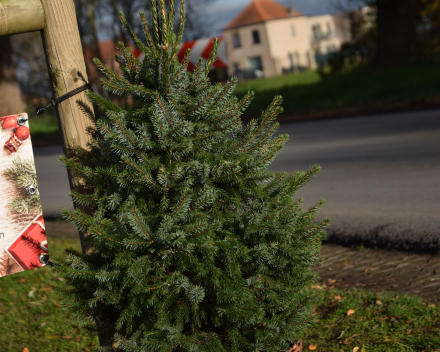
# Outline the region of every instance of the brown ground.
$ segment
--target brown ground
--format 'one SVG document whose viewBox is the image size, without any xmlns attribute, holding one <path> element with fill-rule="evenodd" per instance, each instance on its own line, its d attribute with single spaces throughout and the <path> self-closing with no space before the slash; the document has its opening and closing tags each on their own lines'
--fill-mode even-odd
<svg viewBox="0 0 440 352">
<path fill-rule="evenodd" d="M 356 249 L 333 244 L 323 244 L 322 249 L 322 256 L 325 260 L 323 265 L 313 270 L 320 275 L 319 283 L 342 288 L 353 286 L 376 292 L 398 292 L 416 295 L 431 302 L 440 301 L 440 255 L 418 254 L 414 253 L 379 249 Z M 60 221 L 46 221 L 46 230 L 49 237 L 78 238 L 77 230 L 66 222 Z"/>
<path fill-rule="evenodd" d="M 313 270 L 320 274 L 320 284 L 325 283 L 329 286 L 342 287 L 357 287 L 376 292 L 398 292 L 416 295 L 431 302 L 440 301 L 440 255 L 421 254 L 381 249 L 363 249 L 359 250 L 332 244 L 324 244 L 322 248 L 322 255 L 325 260 L 323 265 Z"/>
</svg>

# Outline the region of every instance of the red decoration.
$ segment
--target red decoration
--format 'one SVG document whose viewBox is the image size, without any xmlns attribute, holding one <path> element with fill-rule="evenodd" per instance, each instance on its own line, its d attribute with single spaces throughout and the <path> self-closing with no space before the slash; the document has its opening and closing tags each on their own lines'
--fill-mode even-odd
<svg viewBox="0 0 440 352">
<path fill-rule="evenodd" d="M 26 270 L 42 266 L 39 260 L 40 254 L 47 252 L 47 248 L 42 249 L 42 244 L 47 244 L 43 218 L 41 215 L 36 218 L 10 246 L 7 250 L 12 257 L 13 257 L 22 268 Z"/>
<path fill-rule="evenodd" d="M 6 130 L 10 130 L 16 128 L 17 128 L 18 124 L 17 123 L 17 117 L 15 116 L 9 116 L 5 118 L 3 122 L 3 128 Z"/>
<path fill-rule="evenodd" d="M 19 140 L 23 141 L 29 138 L 30 134 L 30 131 L 28 127 L 26 126 L 21 126 L 19 127 L 18 127 L 15 133 L 15 134 Z"/>
<path fill-rule="evenodd" d="M 14 133 L 7 141 L 5 144 L 5 147 L 11 151 L 13 154 L 13 152 L 17 152 L 19 148 L 22 144 L 23 142 L 19 139 L 17 137 Z"/>
</svg>

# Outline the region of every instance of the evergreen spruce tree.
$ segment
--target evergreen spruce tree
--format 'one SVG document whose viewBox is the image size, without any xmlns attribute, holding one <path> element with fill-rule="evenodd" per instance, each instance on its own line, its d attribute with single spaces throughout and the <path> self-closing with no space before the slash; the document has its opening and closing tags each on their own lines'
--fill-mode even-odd
<svg viewBox="0 0 440 352">
<path fill-rule="evenodd" d="M 102 80 L 103 87 L 112 93 L 133 98 L 135 106 L 130 112 L 93 93 L 87 93 L 90 100 L 105 109 L 105 116 L 98 118 L 88 111 L 96 127 L 88 131 L 93 135 L 89 150 L 76 149 L 70 159 L 61 158 L 65 165 L 83 179 L 85 191 L 70 194 L 80 207 L 74 211 L 64 211 L 65 218 L 83 232 L 89 249 L 87 255 L 71 250 L 60 269 L 72 288 L 65 293 L 65 304 L 79 323 L 85 325 L 97 321 L 102 344 L 101 350 L 136 351 L 216 351 L 271 352 L 288 350 L 312 322 L 311 308 L 313 300 L 308 288 L 317 278 L 310 268 L 321 263 L 320 249 L 327 220 L 320 223 L 312 222 L 323 200 L 304 212 L 301 207 L 301 199 L 294 199 L 295 192 L 321 171 L 318 166 L 289 175 L 284 172 L 272 172 L 267 169 L 288 140 L 288 135 L 273 136 L 279 126 L 275 119 L 281 111 L 282 97 L 276 97 L 265 112 L 245 126 L 239 117 L 255 95 L 250 93 L 240 100 L 232 93 L 237 83 L 236 77 L 224 85 L 209 83 L 208 73 L 215 59 L 219 41 L 215 40 L 212 52 L 206 63 L 200 60 L 193 74 L 187 71 L 189 50 L 181 64 L 177 58 L 184 26 L 184 1 L 181 2 L 179 33 L 174 33 L 174 1 L 153 0 L 151 31 L 142 12 L 141 16 L 145 30 L 146 44 L 136 37 L 121 14 L 122 23 L 134 42 L 146 55 L 142 62 L 134 57 L 129 49 L 120 44 L 121 55 L 116 57 L 123 75 L 119 76 L 96 59 L 95 64 L 109 77 Z"/>
</svg>

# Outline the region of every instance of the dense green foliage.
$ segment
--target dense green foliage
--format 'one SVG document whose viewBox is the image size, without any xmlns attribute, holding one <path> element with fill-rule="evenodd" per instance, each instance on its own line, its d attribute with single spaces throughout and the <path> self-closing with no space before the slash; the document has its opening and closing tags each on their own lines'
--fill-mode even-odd
<svg viewBox="0 0 440 352">
<path fill-rule="evenodd" d="M 113 347 L 121 351 L 287 351 L 311 322 L 313 298 L 305 288 L 317 279 L 310 267 L 320 264 L 320 246 L 325 233 L 322 228 L 329 222 L 313 223 L 315 213 L 324 201 L 306 211 L 301 210 L 301 199 L 294 199 L 295 192 L 311 179 L 321 169 L 314 165 L 309 171 L 292 174 L 268 171 L 268 167 L 289 139 L 287 135 L 273 136 L 279 126 L 275 119 L 281 111 L 281 97 L 276 97 L 262 115 L 244 126 L 240 116 L 252 100 L 253 92 L 238 100 L 233 92 L 238 80 L 233 79 L 225 85 L 211 85 L 207 76 L 215 58 L 219 42 L 215 41 L 212 53 L 206 64 L 200 61 L 194 73 L 187 72 L 189 50 L 181 64 L 176 57 L 183 31 L 184 14 L 182 1 L 179 35 L 173 33 L 174 3 L 160 0 L 160 17 L 154 7 L 151 33 L 143 15 L 147 45 L 140 41 L 128 27 L 122 15 L 121 19 L 132 39 L 145 54 L 143 62 L 137 59 L 121 44 L 121 54 L 117 59 L 123 74 L 122 78 L 96 60 L 96 64 L 109 77 L 102 80 L 103 87 L 115 94 L 133 97 L 135 109 L 128 111 L 93 93 L 88 95 L 91 100 L 105 109 L 105 116 L 97 119 L 88 111 L 96 126 L 89 131 L 93 137 L 88 151 L 80 149 L 71 152 L 71 159 L 63 158 L 65 165 L 84 181 L 84 192 L 71 192 L 80 209 L 64 212 L 65 218 L 85 233 L 88 256 L 71 250 L 61 271 L 73 288 L 66 293 L 66 304 L 82 324 L 105 322 L 106 334 L 111 333 Z"/>
</svg>

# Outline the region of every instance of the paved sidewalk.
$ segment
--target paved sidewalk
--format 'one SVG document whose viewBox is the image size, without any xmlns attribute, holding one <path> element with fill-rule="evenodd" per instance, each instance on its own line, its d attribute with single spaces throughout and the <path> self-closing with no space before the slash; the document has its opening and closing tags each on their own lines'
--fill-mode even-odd
<svg viewBox="0 0 440 352">
<path fill-rule="evenodd" d="M 440 255 L 419 254 L 379 249 L 366 249 L 360 250 L 333 244 L 322 244 L 322 256 L 325 260 L 323 265 L 313 270 L 320 275 L 320 284 L 324 283 L 329 286 L 342 287 L 349 287 L 353 286 L 376 292 L 387 291 L 415 294 L 431 302 L 440 302 Z M 46 228 L 50 245 L 50 239 L 58 237 L 79 239 L 77 230 L 65 221 L 46 221 Z"/>
<path fill-rule="evenodd" d="M 323 265 L 313 270 L 320 275 L 319 283 L 342 288 L 353 286 L 376 292 L 401 292 L 416 295 L 431 302 L 440 302 L 440 255 L 419 254 L 389 250 L 377 249 L 366 249 L 358 250 L 333 244 L 322 244 L 322 256 L 325 260 Z"/>
</svg>

